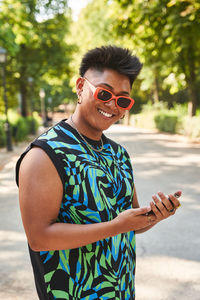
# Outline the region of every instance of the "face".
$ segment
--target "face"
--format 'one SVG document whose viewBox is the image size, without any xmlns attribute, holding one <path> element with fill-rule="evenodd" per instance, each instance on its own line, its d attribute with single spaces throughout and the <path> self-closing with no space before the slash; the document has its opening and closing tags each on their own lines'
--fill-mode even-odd
<svg viewBox="0 0 200 300">
<path fill-rule="evenodd" d="M 118 120 L 125 114 L 125 110 L 117 106 L 114 99 L 108 102 L 103 102 L 94 98 L 92 90 L 87 81 L 83 78 L 79 78 L 77 81 L 77 94 L 81 97 L 82 103 L 77 106 L 80 124 L 85 127 L 94 131 L 95 130 L 101 132 L 109 127 Z M 85 74 L 84 77 L 88 79 L 95 87 L 102 87 L 112 92 L 116 96 L 124 96 L 129 97 L 131 89 L 129 79 L 126 75 L 122 75 L 115 71 L 110 69 L 106 69 L 101 72 L 93 69 L 89 69 Z"/>
</svg>

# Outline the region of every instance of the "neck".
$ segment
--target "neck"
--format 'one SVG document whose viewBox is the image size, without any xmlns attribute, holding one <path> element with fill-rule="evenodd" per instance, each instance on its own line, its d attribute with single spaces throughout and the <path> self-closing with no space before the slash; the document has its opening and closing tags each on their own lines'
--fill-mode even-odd
<svg viewBox="0 0 200 300">
<path fill-rule="evenodd" d="M 76 110 L 72 116 L 72 120 L 79 132 L 85 136 L 91 139 L 96 140 L 100 140 L 102 135 L 102 131 L 98 130 L 94 128 L 87 122 L 87 117 L 86 119 L 81 117 L 79 113 Z M 70 118 L 69 121 L 70 123 Z"/>
</svg>

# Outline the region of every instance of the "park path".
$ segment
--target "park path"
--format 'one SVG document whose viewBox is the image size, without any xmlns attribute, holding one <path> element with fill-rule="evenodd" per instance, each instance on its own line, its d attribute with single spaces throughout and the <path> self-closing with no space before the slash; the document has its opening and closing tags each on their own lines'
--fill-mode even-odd
<svg viewBox="0 0 200 300">
<path fill-rule="evenodd" d="M 129 153 L 132 161 L 135 175 L 135 182 L 140 205 L 147 205 L 151 199 L 152 194 L 162 191 L 167 194 L 175 192 L 177 190 L 182 190 L 183 194 L 181 201 L 182 205 L 174 216 L 162 222 L 147 232 L 137 236 L 136 291 L 136 300 L 200 300 L 200 233 L 199 235 L 200 221 L 200 144 L 189 143 L 187 139 L 182 136 L 157 133 L 145 130 L 138 130 L 127 126 L 124 132 L 121 127 L 114 127 L 109 135 L 120 143 L 125 146 Z"/>
<path fill-rule="evenodd" d="M 199 233 L 200 223 L 199 215 L 200 211 L 200 144 L 188 143 L 185 139 L 178 136 L 156 133 L 146 130 L 141 130 L 119 125 L 115 125 L 105 133 L 113 139 L 125 146 L 129 153 L 133 164 L 135 175 L 135 181 L 140 205 L 147 205 L 151 199 L 151 195 L 159 191 L 167 193 L 172 193 L 178 189 L 183 190 L 182 206 L 173 217 L 164 221 L 148 232 L 137 236 L 136 300 L 189 300 L 200 300 L 200 237 Z M 17 192 L 14 180 L 14 167 L 19 154 L 26 148 L 24 144 L 17 147 L 12 155 L 0 150 L 0 299 L 9 300 L 37 300 L 35 291 L 31 267 L 29 261 L 26 241 L 20 217 Z"/>
</svg>

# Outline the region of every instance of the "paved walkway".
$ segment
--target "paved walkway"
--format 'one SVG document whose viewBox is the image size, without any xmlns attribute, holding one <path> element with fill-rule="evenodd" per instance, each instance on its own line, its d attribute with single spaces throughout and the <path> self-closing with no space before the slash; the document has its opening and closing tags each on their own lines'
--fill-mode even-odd
<svg viewBox="0 0 200 300">
<path fill-rule="evenodd" d="M 137 260 L 136 283 L 137 300 L 189 300 L 200 300 L 200 237 L 199 233 L 200 223 L 199 215 L 200 211 L 200 144 L 190 144 L 183 138 L 165 134 L 158 134 L 145 130 L 140 130 L 129 127 L 115 125 L 106 134 L 123 145 L 127 148 L 133 163 L 135 174 L 135 181 L 140 204 L 145 206 L 151 199 L 151 195 L 160 190 L 167 194 L 179 189 L 183 190 L 182 206 L 173 217 L 159 224 L 148 232 L 137 236 Z M 17 190 L 14 181 L 14 166 L 19 155 L 27 145 L 23 144 L 15 148 L 15 152 L 8 154 L 4 151 L 0 151 L 0 264 L 0 299 L 9 300 L 37 300 L 35 291 L 31 267 L 29 261 L 26 240 L 21 222 L 18 203 Z"/>
</svg>

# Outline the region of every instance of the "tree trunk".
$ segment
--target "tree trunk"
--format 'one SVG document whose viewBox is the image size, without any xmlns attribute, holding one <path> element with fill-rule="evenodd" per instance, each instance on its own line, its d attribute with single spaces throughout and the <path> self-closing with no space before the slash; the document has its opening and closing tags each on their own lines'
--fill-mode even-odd
<svg viewBox="0 0 200 300">
<path fill-rule="evenodd" d="M 188 113 L 190 117 L 194 116 L 196 115 L 197 103 L 197 94 L 195 86 L 195 84 L 189 83 L 188 86 L 189 96 L 188 109 Z"/>
<path fill-rule="evenodd" d="M 158 70 L 155 69 L 154 85 L 153 94 L 153 101 L 154 103 L 158 103 L 160 99 L 159 98 L 159 93 L 160 89 L 158 75 Z"/>
<path fill-rule="evenodd" d="M 21 113 L 23 117 L 27 117 L 28 116 L 27 101 L 27 89 L 25 81 L 22 80 L 20 84 L 21 100 Z"/>
<path fill-rule="evenodd" d="M 190 117 L 191 117 L 196 115 L 197 101 L 197 97 L 198 97 L 197 93 L 196 84 L 195 63 L 195 57 L 192 44 L 190 45 L 188 49 L 187 55 L 188 63 L 188 76 L 186 76 L 186 79 L 188 87 L 189 94 L 188 113 Z"/>
<path fill-rule="evenodd" d="M 26 46 L 25 44 L 21 44 L 20 49 L 20 57 L 19 57 L 21 65 L 20 72 L 20 85 L 21 101 L 21 113 L 23 117 L 27 117 L 28 113 L 28 109 L 27 104 L 28 106 L 27 99 L 27 73 L 26 75 L 27 69 L 26 55 L 27 56 L 26 50 Z"/>
</svg>

